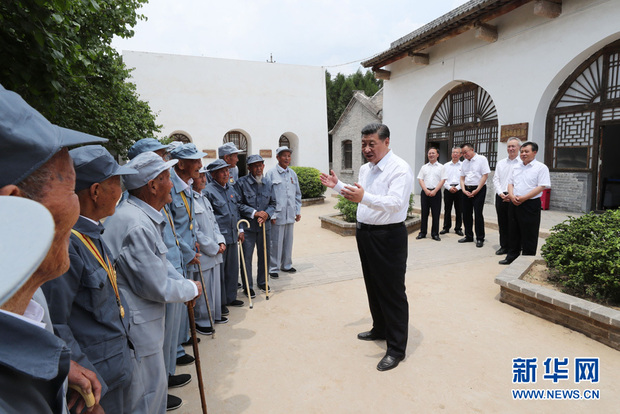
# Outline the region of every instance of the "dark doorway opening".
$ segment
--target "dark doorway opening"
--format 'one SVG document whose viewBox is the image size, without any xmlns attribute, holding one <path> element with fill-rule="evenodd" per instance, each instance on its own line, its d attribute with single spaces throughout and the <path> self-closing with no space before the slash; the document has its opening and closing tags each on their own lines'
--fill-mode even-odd
<svg viewBox="0 0 620 414">
<path fill-rule="evenodd" d="M 620 124 L 614 125 L 607 125 L 601 128 L 600 151 L 600 160 L 599 191 L 599 209 L 614 209 L 620 207 L 620 163 L 618 159 L 620 152 Z"/>
</svg>

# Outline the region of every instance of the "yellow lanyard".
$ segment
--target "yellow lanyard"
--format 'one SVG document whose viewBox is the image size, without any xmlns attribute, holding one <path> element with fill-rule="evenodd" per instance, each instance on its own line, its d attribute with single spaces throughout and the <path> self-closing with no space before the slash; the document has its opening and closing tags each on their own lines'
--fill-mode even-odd
<svg viewBox="0 0 620 414">
<path fill-rule="evenodd" d="M 183 190 L 181 193 L 181 195 L 183 200 L 188 214 L 189 215 L 190 225 L 190 230 L 194 229 L 193 228 L 193 219 L 191 211 L 185 194 Z"/>
<path fill-rule="evenodd" d="M 167 211 L 166 207 L 163 208 L 164 213 L 167 218 L 172 230 L 175 241 L 177 245 L 177 247 L 180 247 L 179 244 L 176 233 L 174 224 L 172 219 Z"/>
<path fill-rule="evenodd" d="M 120 310 L 120 314 L 123 319 L 125 314 L 124 308 L 121 303 L 120 297 L 117 284 L 117 279 L 115 270 L 111 264 L 108 256 L 106 255 L 107 266 L 99 252 L 95 247 L 91 239 L 87 236 L 82 234 L 74 229 L 71 229 L 72 233 L 77 236 L 98 261 L 107 274 L 116 296 L 116 300 Z"/>
</svg>

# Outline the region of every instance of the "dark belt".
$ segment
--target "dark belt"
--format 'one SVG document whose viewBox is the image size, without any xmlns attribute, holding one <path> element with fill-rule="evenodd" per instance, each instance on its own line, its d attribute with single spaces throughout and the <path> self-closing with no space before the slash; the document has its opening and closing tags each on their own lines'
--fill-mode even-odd
<svg viewBox="0 0 620 414">
<path fill-rule="evenodd" d="M 359 230 L 375 231 L 376 230 L 385 230 L 398 228 L 403 226 L 404 222 L 395 223 L 383 225 L 374 225 L 357 222 L 355 227 Z"/>
<path fill-rule="evenodd" d="M 432 191 L 436 188 L 427 188 L 428 191 Z"/>
<path fill-rule="evenodd" d="M 478 188 L 478 186 L 477 185 L 473 186 L 467 186 L 466 184 L 465 188 L 466 190 L 471 192 L 472 191 Z"/>
</svg>

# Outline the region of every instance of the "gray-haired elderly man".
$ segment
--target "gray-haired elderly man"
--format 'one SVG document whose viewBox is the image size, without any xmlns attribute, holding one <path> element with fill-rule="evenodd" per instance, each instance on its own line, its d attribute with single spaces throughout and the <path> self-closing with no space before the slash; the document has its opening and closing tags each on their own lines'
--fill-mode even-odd
<svg viewBox="0 0 620 414">
<path fill-rule="evenodd" d="M 164 413 L 166 409 L 168 383 L 163 353 L 165 302 L 190 302 L 201 293 L 201 284 L 186 279 L 174 269 L 166 257 L 167 248 L 163 240 L 163 231 L 166 219 L 161 212 L 163 206 L 171 201 L 170 167 L 176 164 L 177 160 L 166 162 L 154 152 L 144 152 L 130 161 L 127 166 L 138 170 L 138 174 L 125 176 L 123 180 L 130 196 L 105 223 L 103 237 L 115 259 L 119 288 L 127 300 L 129 321 L 132 325 L 129 335 L 134 346 L 138 363 L 134 376 L 143 380 L 145 390 L 144 397 L 149 413 Z"/>
<path fill-rule="evenodd" d="M 115 270 L 112 265 L 111 254 L 101 237 L 104 228 L 100 220 L 113 214 L 121 192 L 121 175 L 136 174 L 136 170 L 118 164 L 106 149 L 98 145 L 88 145 L 70 151 L 76 173 L 76 191 L 80 205 L 80 216 L 72 231 L 69 253 L 71 264 L 69 271 L 60 277 L 45 283 L 42 287 L 49 305 L 51 319 L 55 331 L 70 347 L 73 360 L 96 373 L 103 387 L 100 404 L 107 413 L 133 413 L 137 408 L 130 405 L 132 391 L 141 396 L 143 392 L 139 378 L 132 379 L 133 364 L 135 360 L 128 338 L 129 325 L 125 315 L 126 304 L 118 289 Z"/>
<path fill-rule="evenodd" d="M 46 301 L 39 288 L 42 284 L 59 276 L 68 270 L 70 264 L 68 248 L 71 229 L 78 219 L 79 211 L 78 199 L 74 192 L 75 182 L 75 173 L 67 147 L 91 143 L 102 143 L 108 140 L 53 125 L 15 93 L 7 90 L 0 85 L 0 196 L 11 196 L 28 198 L 40 202 L 52 214 L 55 224 L 55 232 L 51 247 L 43 260 L 25 284 L 21 285 L 0 308 L 0 330 L 3 336 L 0 345 L 0 412 L 38 413 L 62 413 L 66 410 L 65 391 L 65 381 L 68 377 L 69 384 L 78 385 L 85 394 L 92 392 L 98 404 L 102 387 L 95 374 L 70 359 L 70 350 L 63 341 L 47 330 L 52 328 L 44 323 L 47 307 Z M 69 407 L 78 399 L 76 394 L 70 397 Z M 82 399 L 76 407 L 79 412 L 86 402 Z"/>
<path fill-rule="evenodd" d="M 239 177 L 239 170 L 237 166 L 238 160 L 239 160 L 238 155 L 239 153 L 244 152 L 237 148 L 235 144 L 231 142 L 228 142 L 218 148 L 218 154 L 219 158 L 225 161 L 229 166 L 229 181 L 230 185 L 234 185 L 238 181 Z"/>
</svg>

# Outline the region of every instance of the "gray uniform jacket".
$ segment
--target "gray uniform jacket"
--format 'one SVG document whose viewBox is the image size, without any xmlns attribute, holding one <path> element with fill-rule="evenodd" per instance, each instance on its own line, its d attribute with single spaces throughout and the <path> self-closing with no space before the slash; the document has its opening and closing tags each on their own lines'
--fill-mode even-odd
<svg viewBox="0 0 620 414">
<path fill-rule="evenodd" d="M 163 215 L 141 200 L 130 195 L 127 201 L 117 208 L 116 213 L 105 221 L 103 238 L 114 257 L 118 278 L 118 285 L 128 303 L 131 328 L 129 334 L 131 340 L 135 347 L 136 357 L 138 358 L 162 352 L 164 328 L 165 302 L 183 302 L 194 299 L 196 286 L 177 272 L 173 272 L 173 267 L 166 258 L 167 248 L 162 238 L 162 234 L 166 219 Z"/>
<path fill-rule="evenodd" d="M 71 350 L 71 359 L 96 373 L 104 389 L 102 395 L 109 389 L 116 389 L 130 383 L 132 369 L 130 359 L 130 349 L 127 336 L 128 326 L 127 313 L 125 318 L 121 318 L 116 296 L 107 273 L 88 249 L 73 233 L 70 240 L 69 253 L 71 264 L 69 271 L 60 277 L 47 282 L 42 287 L 49 305 L 50 314 L 55 333 L 66 342 Z M 100 254 L 105 249 L 104 260 L 106 255 L 112 260 L 112 255 L 101 240 L 102 224 L 97 225 L 80 215 L 74 229 L 90 238 Z M 127 304 L 121 296 L 122 304 L 127 312 Z"/>
<path fill-rule="evenodd" d="M 301 192 L 297 175 L 290 167 L 285 170 L 278 165 L 267 172 L 266 177 L 272 184 L 272 191 L 276 201 L 276 207 L 275 212 L 272 218 L 276 220 L 276 225 L 281 225 L 294 223 L 296 215 L 301 214 Z"/>
<path fill-rule="evenodd" d="M 210 202 L 204 195 L 194 191 L 193 195 L 195 202 L 196 218 L 197 230 L 196 228 L 198 242 L 200 246 L 201 255 L 199 259 L 203 271 L 214 267 L 223 261 L 222 254 L 218 254 L 220 243 L 227 243 L 224 237 L 221 233 Z"/>
<path fill-rule="evenodd" d="M 169 205 L 165 205 L 161 212 L 165 219 L 165 225 L 163 233 L 163 239 L 168 249 L 167 255 L 166 256 L 168 260 L 177 271 L 182 274 L 185 274 L 185 265 L 183 262 L 183 256 L 180 247 L 180 242 L 178 242 L 176 232 L 176 227 L 173 229 L 174 222 L 172 216 L 172 214 L 169 209 Z M 172 225 L 168 220 L 168 216 L 172 221 Z"/>
<path fill-rule="evenodd" d="M 238 238 L 237 225 L 239 218 L 239 195 L 228 182 L 224 188 L 217 182 L 213 181 L 206 186 L 204 193 L 212 205 L 219 228 L 220 232 L 224 237 L 227 245 L 236 243 Z"/>
<path fill-rule="evenodd" d="M 196 265 L 187 265 L 190 261 L 194 259 L 196 254 L 195 246 L 197 239 L 194 227 L 195 212 L 191 186 L 185 191 L 185 195 L 187 202 L 187 207 L 181 194 L 187 184 L 181 180 L 172 167 L 170 171 L 170 176 L 173 186 L 171 191 L 172 201 L 168 206 L 173 218 L 176 232 L 183 258 L 183 263 L 187 271 L 194 271 L 198 270 Z"/>
<path fill-rule="evenodd" d="M 34 413 L 41 414 L 60 414 L 64 412 L 65 401 L 63 384 L 68 374 L 70 365 L 70 350 L 62 340 L 46 330 L 7 314 L 0 313 L 0 330 L 2 337 L 0 344 L 0 413 L 12 414 Z"/>
<path fill-rule="evenodd" d="M 240 194 L 241 202 L 239 207 L 242 217 L 247 219 L 250 223 L 249 229 L 244 229 L 245 231 L 256 232 L 262 232 L 262 227 L 259 226 L 257 218 L 252 218 L 252 214 L 256 211 L 264 211 L 268 214 L 270 218 L 274 215 L 276 208 L 276 200 L 272 193 L 272 183 L 264 176 L 260 185 L 250 173 L 237 181 L 236 186 L 237 192 Z M 271 225 L 269 219 L 266 224 L 267 231 Z"/>
</svg>

